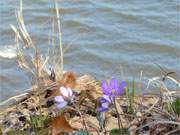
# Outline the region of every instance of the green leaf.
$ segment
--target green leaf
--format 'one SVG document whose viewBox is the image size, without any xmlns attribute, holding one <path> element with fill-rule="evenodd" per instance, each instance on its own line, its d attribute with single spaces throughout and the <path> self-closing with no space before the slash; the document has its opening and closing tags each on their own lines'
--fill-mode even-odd
<svg viewBox="0 0 180 135">
<path fill-rule="evenodd" d="M 0 135 L 2 135 L 2 131 L 0 127 Z"/>
<path fill-rule="evenodd" d="M 97 116 L 96 117 L 99 123 L 99 125 L 101 129 L 102 130 L 104 126 L 105 120 L 104 115 L 103 117 L 103 113 L 99 112 L 97 112 Z"/>
<path fill-rule="evenodd" d="M 125 92 L 127 97 L 128 95 L 129 97 L 130 91 L 129 87 L 130 88 L 129 84 L 130 86 L 129 81 L 125 81 L 127 82 L 127 87 Z"/>
<path fill-rule="evenodd" d="M 135 79 L 133 79 L 132 86 L 132 94 L 131 94 L 133 98 L 135 95 L 135 88 L 136 90 L 135 83 Z"/>
<path fill-rule="evenodd" d="M 175 99 L 176 100 L 172 103 L 172 107 L 175 113 L 179 116 L 180 116 L 180 98 L 179 98 Z"/>
<path fill-rule="evenodd" d="M 64 113 L 64 109 L 60 109 L 58 113 L 59 115 L 63 115 Z"/>
<path fill-rule="evenodd" d="M 48 123 L 49 119 L 47 116 L 39 115 L 34 115 L 30 117 L 30 121 L 29 122 L 32 127 L 34 131 L 37 131 L 42 129 L 46 127 Z"/>
<path fill-rule="evenodd" d="M 76 135 L 90 135 L 88 133 L 82 130 L 78 130 L 80 131 L 76 131 L 75 134 Z"/>
<path fill-rule="evenodd" d="M 26 131 L 17 130 L 14 130 L 10 131 L 6 134 L 9 135 L 28 135 L 28 132 Z"/>
<path fill-rule="evenodd" d="M 43 128 L 45 129 L 42 129 L 36 132 L 37 135 L 48 135 L 49 131 L 48 128 Z"/>
<path fill-rule="evenodd" d="M 127 128 L 123 128 L 121 129 L 113 129 L 111 130 L 109 135 L 129 135 L 128 129 Z"/>
<path fill-rule="evenodd" d="M 129 100 L 128 113 L 133 114 L 134 113 L 133 104 L 133 97 L 131 96 L 130 95 Z"/>
</svg>

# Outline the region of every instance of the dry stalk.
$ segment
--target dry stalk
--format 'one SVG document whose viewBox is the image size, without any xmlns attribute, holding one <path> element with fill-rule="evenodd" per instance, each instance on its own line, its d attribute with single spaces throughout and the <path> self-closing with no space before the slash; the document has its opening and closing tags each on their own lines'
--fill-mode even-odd
<svg viewBox="0 0 180 135">
<path fill-rule="evenodd" d="M 146 109 L 145 113 L 149 113 L 155 106 L 158 102 L 159 100 L 159 98 L 157 99 L 156 100 L 152 106 L 147 110 Z"/>
<path fill-rule="evenodd" d="M 20 11 L 19 9 L 16 13 L 16 17 L 18 24 L 20 32 L 20 34 L 22 38 L 22 39 L 25 44 L 24 44 L 26 48 L 33 47 L 34 47 L 34 45 L 30 36 L 27 31 L 25 26 L 23 17 L 22 12 L 22 8 Z"/>
<path fill-rule="evenodd" d="M 151 122 L 144 125 L 133 130 L 135 130 L 136 131 L 141 129 L 147 126 L 149 126 L 155 124 L 169 124 L 176 125 L 180 126 L 180 122 L 170 121 L 164 121 L 166 120 L 158 121 L 157 120 L 152 122 Z"/>
<path fill-rule="evenodd" d="M 15 33 L 16 37 L 16 44 L 17 52 L 18 62 L 21 68 L 24 68 L 31 72 L 34 75 L 32 76 L 36 76 L 36 78 L 43 76 L 43 73 L 45 65 L 48 63 L 48 58 L 49 60 L 48 56 L 44 61 L 40 58 L 39 51 L 36 44 L 34 44 L 29 34 L 26 29 L 23 18 L 22 0 L 20 0 L 20 7 L 16 12 L 16 18 L 18 23 L 19 29 L 18 31 L 12 24 L 11 27 Z M 31 58 L 32 59 L 31 61 L 33 65 L 36 72 L 33 71 L 31 63 L 29 63 L 26 59 L 24 55 L 24 53 L 19 44 L 19 41 L 21 41 L 25 44 L 24 45 L 23 49 L 29 48 L 34 50 L 34 56 L 27 58 Z M 31 56 L 31 54 L 27 54 L 29 55 Z"/>
<path fill-rule="evenodd" d="M 36 44 L 34 44 L 29 34 L 26 29 L 24 22 L 23 15 L 23 5 L 22 0 L 20 0 L 20 7 L 16 12 L 16 17 L 18 24 L 19 28 L 19 32 L 14 26 L 11 26 L 11 27 L 14 31 L 16 35 L 16 39 L 17 53 L 19 65 L 24 68 L 29 70 L 32 74 L 33 73 L 33 76 L 36 77 L 36 82 L 38 89 L 39 89 L 37 93 L 39 98 L 39 102 L 40 110 L 41 112 L 41 105 L 40 96 L 40 92 L 39 92 L 41 88 L 40 83 L 40 82 L 39 78 L 44 75 L 42 74 L 43 70 L 43 69 L 47 63 L 48 59 L 47 57 L 43 63 L 40 58 L 38 47 Z M 25 49 L 26 48 L 32 48 L 34 51 L 34 57 L 32 57 L 32 62 L 34 65 L 34 70 L 37 72 L 33 72 L 32 68 L 31 69 L 30 65 L 25 58 L 23 53 L 20 48 L 19 44 L 19 40 L 23 41 Z M 30 55 L 29 53 L 28 55 Z"/>
<path fill-rule="evenodd" d="M 22 93 L 22 94 L 15 96 L 12 97 L 8 99 L 1 102 L 0 101 L 0 106 L 2 106 L 8 103 L 9 102 L 11 102 L 13 100 L 17 101 L 23 97 L 28 95 L 30 93 Z"/>
<path fill-rule="evenodd" d="M 165 134 L 166 135 L 172 135 L 174 133 L 178 133 L 180 130 L 180 128 L 173 130 Z"/>
<path fill-rule="evenodd" d="M 62 39 L 62 35 L 60 21 L 60 17 L 58 4 L 57 0 L 54 0 L 55 8 L 56 12 L 56 16 L 58 28 L 58 33 L 59 37 L 58 35 L 59 39 L 58 37 L 59 41 L 60 54 L 60 58 L 61 62 L 60 60 L 61 70 L 61 76 L 63 72 L 63 52 Z"/>
<path fill-rule="evenodd" d="M 23 68 L 27 69 L 30 73 L 34 74 L 33 70 L 29 67 L 29 65 L 24 56 L 21 50 L 19 45 L 19 41 L 22 41 L 22 39 L 20 35 L 18 30 L 17 30 L 15 26 L 11 25 L 10 26 L 15 33 L 16 50 L 17 56 L 19 66 L 22 68 Z"/>
</svg>

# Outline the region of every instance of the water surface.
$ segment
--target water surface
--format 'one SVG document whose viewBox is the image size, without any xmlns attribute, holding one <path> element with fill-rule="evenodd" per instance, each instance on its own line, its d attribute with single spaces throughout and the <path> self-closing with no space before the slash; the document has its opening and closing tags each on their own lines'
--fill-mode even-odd
<svg viewBox="0 0 180 135">
<path fill-rule="evenodd" d="M 163 75 L 156 63 L 160 65 L 165 69 L 169 71 L 174 71 L 180 74 L 180 4 L 178 0 L 158 0 L 143 0 L 95 0 L 61 0 L 59 5 L 61 15 L 63 38 L 63 44 L 65 47 L 70 43 L 72 44 L 65 54 L 65 69 L 74 71 L 80 74 L 89 73 L 93 75 L 98 79 L 109 78 L 116 75 L 120 79 L 129 79 L 136 78 L 137 84 L 140 80 L 140 72 L 142 71 L 143 75 L 141 83 L 144 83 L 144 88 L 147 82 L 145 80 L 154 76 Z M 1 75 L 0 100 L 1 100 L 20 93 L 24 90 L 30 87 L 31 84 L 27 75 L 26 71 L 22 71 L 18 66 L 16 60 L 14 34 L 9 25 L 12 24 L 17 26 L 15 15 L 15 11 L 18 7 L 18 0 L 8 0 L 4 1 L 0 0 L 0 77 Z M 25 0 L 23 4 L 24 12 L 24 20 L 28 31 L 35 42 L 44 54 L 49 46 L 49 32 L 51 29 L 51 20 L 53 13 L 53 5 L 52 0 Z M 143 88 L 138 90 L 139 92 L 143 92 Z"/>
</svg>

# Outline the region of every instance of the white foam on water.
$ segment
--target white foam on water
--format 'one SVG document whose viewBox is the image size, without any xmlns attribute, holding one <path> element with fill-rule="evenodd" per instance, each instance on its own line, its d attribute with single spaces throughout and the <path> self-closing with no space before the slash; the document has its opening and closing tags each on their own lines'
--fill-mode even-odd
<svg viewBox="0 0 180 135">
<path fill-rule="evenodd" d="M 0 45 L 0 57 L 7 58 L 11 59 L 16 57 L 17 56 L 16 53 L 16 49 L 15 45 Z"/>
</svg>

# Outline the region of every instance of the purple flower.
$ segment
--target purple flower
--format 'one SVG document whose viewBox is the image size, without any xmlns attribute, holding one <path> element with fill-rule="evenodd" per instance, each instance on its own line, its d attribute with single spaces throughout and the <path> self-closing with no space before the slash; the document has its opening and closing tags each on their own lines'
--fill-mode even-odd
<svg viewBox="0 0 180 135">
<path fill-rule="evenodd" d="M 117 96 L 122 94 L 125 87 L 127 86 L 125 81 L 119 83 L 117 79 L 116 78 L 112 78 L 109 85 L 107 82 L 108 81 L 103 80 L 105 81 L 102 81 L 102 89 L 104 94 L 106 95 L 113 96 L 111 97 Z"/>
<path fill-rule="evenodd" d="M 107 111 L 109 108 L 112 103 L 113 105 L 113 98 L 115 98 L 115 96 L 118 96 L 122 94 L 125 87 L 127 87 L 127 85 L 125 81 L 119 83 L 117 79 L 116 78 L 112 78 L 109 85 L 107 82 L 108 81 L 102 81 L 102 89 L 104 94 L 100 99 L 100 101 L 99 99 L 101 105 L 100 106 L 97 110 L 101 112 Z"/>
<path fill-rule="evenodd" d="M 112 103 L 112 97 L 105 95 L 102 96 L 104 97 L 101 97 L 99 101 L 100 101 L 101 105 L 97 110 L 100 112 L 102 112 L 107 111 L 110 106 Z"/>
<path fill-rule="evenodd" d="M 71 89 L 70 88 L 60 87 L 60 89 L 59 89 L 61 94 L 63 95 L 61 96 L 55 96 L 55 98 L 54 99 L 57 104 L 57 108 L 61 109 L 65 107 L 68 103 L 68 102 L 72 101 L 73 97 L 73 93 Z"/>
</svg>

